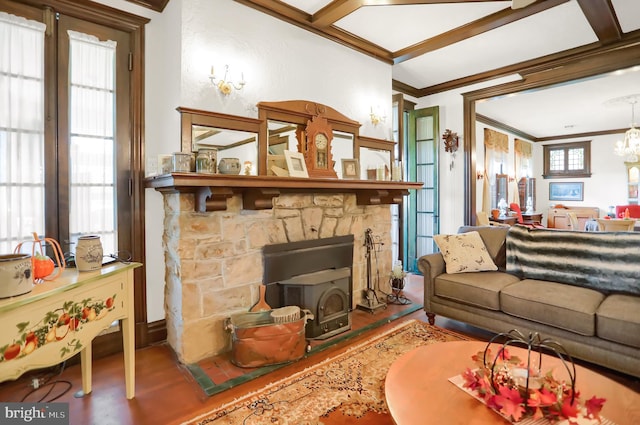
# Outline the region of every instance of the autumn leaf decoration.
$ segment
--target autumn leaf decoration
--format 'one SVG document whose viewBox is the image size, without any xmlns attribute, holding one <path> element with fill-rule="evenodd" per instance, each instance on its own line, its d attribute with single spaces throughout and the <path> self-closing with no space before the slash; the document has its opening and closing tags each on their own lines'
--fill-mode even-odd
<svg viewBox="0 0 640 425">
<path fill-rule="evenodd" d="M 571 384 L 555 378 L 552 370 L 543 375 L 539 373 L 537 383 L 530 389 L 517 384 L 513 374 L 514 369 L 527 370 L 527 366 L 518 358 L 510 354 L 507 348 L 502 348 L 500 353 L 496 357 L 496 362 L 492 370 L 484 365 L 483 358 L 490 355 L 490 349 L 472 356 L 476 369 L 467 368 L 461 375 L 463 380 L 462 386 L 482 400 L 485 404 L 513 422 L 517 422 L 527 418 L 539 419 L 545 418 L 553 422 L 567 419 L 569 423 L 577 423 L 577 418 L 582 417 L 590 419 L 600 420 L 600 413 L 606 400 L 595 396 L 581 403 L 579 392 L 575 391 Z"/>
</svg>

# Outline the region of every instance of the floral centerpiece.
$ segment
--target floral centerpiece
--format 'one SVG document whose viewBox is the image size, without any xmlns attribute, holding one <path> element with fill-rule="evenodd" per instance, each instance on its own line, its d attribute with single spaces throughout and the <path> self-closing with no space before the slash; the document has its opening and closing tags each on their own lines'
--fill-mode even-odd
<svg viewBox="0 0 640 425">
<path fill-rule="evenodd" d="M 606 400 L 594 396 L 583 402 L 580 398 L 580 393 L 575 388 L 575 368 L 571 359 L 558 344 L 548 340 L 540 340 L 537 333 L 525 340 L 518 331 L 507 333 L 498 336 L 508 336 L 507 342 L 500 347 L 492 362 L 487 361 L 493 357 L 490 348 L 493 340 L 488 343 L 486 350 L 471 357 L 478 367 L 474 370 L 467 368 L 462 375 L 463 381 L 462 386 L 490 407 L 511 421 L 517 422 L 527 418 L 538 419 L 545 418 L 553 423 L 564 419 L 570 424 L 577 424 L 578 417 L 600 421 L 599 414 Z M 552 369 L 543 373 L 541 369 L 542 356 L 541 348 L 549 349 L 561 359 L 569 375 L 569 379 L 557 379 Z M 529 349 L 526 361 L 510 353 L 508 346 L 523 344 Z M 531 364 L 532 354 L 540 360 Z M 536 349 L 539 355 L 535 356 Z"/>
</svg>

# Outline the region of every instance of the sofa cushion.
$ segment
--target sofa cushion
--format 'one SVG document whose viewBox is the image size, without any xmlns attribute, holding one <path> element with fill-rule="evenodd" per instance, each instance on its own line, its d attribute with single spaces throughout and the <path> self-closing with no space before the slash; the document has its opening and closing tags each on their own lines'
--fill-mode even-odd
<svg viewBox="0 0 640 425">
<path fill-rule="evenodd" d="M 458 233 L 465 233 L 473 231 L 477 231 L 482 239 L 492 259 L 500 271 L 506 271 L 506 236 L 510 226 L 463 226 L 458 229 Z"/>
<path fill-rule="evenodd" d="M 596 312 L 597 335 L 601 338 L 638 348 L 640 348 L 640 297 L 625 295 L 616 295 L 615 294 L 607 297 L 601 304 Z"/>
<path fill-rule="evenodd" d="M 568 285 L 554 282 L 526 279 L 508 286 L 503 289 L 500 294 L 501 311 L 511 315 L 555 327 L 587 336 L 594 336 L 596 329 L 596 311 L 606 296 L 595 290 Z"/>
<path fill-rule="evenodd" d="M 446 273 L 463 273 L 483 271 L 496 271 L 497 267 L 490 256 L 482 239 L 477 231 L 451 235 L 435 235 L 434 239 L 442 254 L 446 265 Z"/>
<path fill-rule="evenodd" d="M 519 281 L 518 277 L 502 272 L 485 272 L 481 273 L 443 274 L 435 278 L 434 292 L 436 296 L 454 300 L 465 304 L 477 306 L 492 310 L 499 311 L 500 307 L 499 293 L 505 287 Z"/>
</svg>

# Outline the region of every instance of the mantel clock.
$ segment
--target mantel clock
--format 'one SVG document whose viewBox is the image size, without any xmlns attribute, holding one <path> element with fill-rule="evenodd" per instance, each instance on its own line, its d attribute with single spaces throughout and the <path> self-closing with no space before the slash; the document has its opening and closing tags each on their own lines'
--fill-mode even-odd
<svg viewBox="0 0 640 425">
<path fill-rule="evenodd" d="M 338 178 L 334 168 L 334 162 L 332 158 L 331 145 L 333 134 L 331 127 L 325 118 L 319 116 L 315 116 L 307 122 L 306 132 L 306 142 L 302 149 L 307 167 L 308 173 L 310 177 L 321 177 Z"/>
</svg>

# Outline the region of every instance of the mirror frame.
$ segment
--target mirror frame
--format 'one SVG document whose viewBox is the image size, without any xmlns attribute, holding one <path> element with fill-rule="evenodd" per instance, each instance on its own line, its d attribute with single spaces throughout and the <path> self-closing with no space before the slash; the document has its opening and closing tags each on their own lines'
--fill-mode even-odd
<svg viewBox="0 0 640 425">
<path fill-rule="evenodd" d="M 177 110 L 181 115 L 181 152 L 195 152 L 192 139 L 192 125 L 199 125 L 229 130 L 244 131 L 256 134 L 256 140 L 258 148 L 258 156 L 259 158 L 261 120 L 247 117 L 237 116 L 183 107 L 178 107 Z"/>
<path fill-rule="evenodd" d="M 357 141 L 354 154 L 359 161 L 360 162 L 361 172 L 364 165 L 361 160 L 360 155 L 360 149 L 365 148 L 382 151 L 388 151 L 390 155 L 390 163 L 384 165 L 388 165 L 389 171 L 390 173 L 393 168 L 393 165 L 395 161 L 395 148 L 396 142 L 368 137 L 360 136 Z"/>
<path fill-rule="evenodd" d="M 640 44 L 627 42 L 609 45 L 596 51 L 583 51 L 570 57 L 553 60 L 546 64 L 544 68 L 538 67 L 520 70 L 523 79 L 521 80 L 469 92 L 463 93 L 464 139 L 465 187 L 464 212 L 464 224 L 471 224 L 475 222 L 476 198 L 476 101 L 523 91 L 539 89 L 555 85 L 632 67 L 640 64 Z"/>
<path fill-rule="evenodd" d="M 258 162 L 258 175 L 267 175 L 267 165 L 268 143 L 269 138 L 268 131 L 268 124 L 269 120 L 300 125 L 306 128 L 308 122 L 313 117 L 319 115 L 327 119 L 328 123 L 333 131 L 338 131 L 353 134 L 354 138 L 354 156 L 359 142 L 359 133 L 360 123 L 349 118 L 332 108 L 328 106 L 310 101 L 298 100 L 290 100 L 292 101 L 259 102 L 257 105 L 259 113 L 259 118 L 262 123 L 259 139 L 265 141 L 265 143 L 259 143 Z"/>
<path fill-rule="evenodd" d="M 227 130 L 243 131 L 257 134 L 258 164 L 258 175 L 267 175 L 267 159 L 269 135 L 268 124 L 269 120 L 300 125 L 305 129 L 309 120 L 318 115 L 326 118 L 333 131 L 353 135 L 353 151 L 354 159 L 359 159 L 359 151 L 361 147 L 389 151 L 392 165 L 395 159 L 395 141 L 391 141 L 360 136 L 359 131 L 362 124 L 345 116 L 331 107 L 310 101 L 295 100 L 291 101 L 269 102 L 261 102 L 257 104 L 259 113 L 258 119 L 195 109 L 186 107 L 176 107 L 181 116 L 181 152 L 187 152 L 191 153 L 196 151 L 192 138 L 192 125 L 198 125 Z"/>
</svg>

